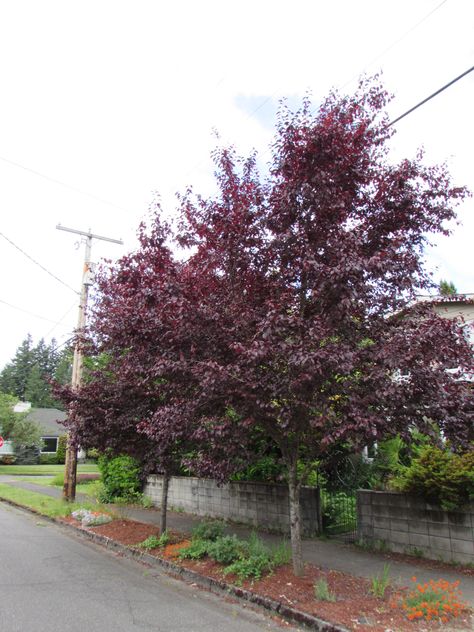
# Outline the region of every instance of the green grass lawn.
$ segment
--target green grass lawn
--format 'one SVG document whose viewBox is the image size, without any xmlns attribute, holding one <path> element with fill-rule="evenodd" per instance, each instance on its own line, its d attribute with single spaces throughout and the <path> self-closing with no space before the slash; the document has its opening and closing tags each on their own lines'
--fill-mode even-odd
<svg viewBox="0 0 474 632">
<path fill-rule="evenodd" d="M 44 475 L 55 475 L 64 472 L 64 465 L 0 465 L 0 475 L 19 475 L 23 476 Z M 77 470 L 78 472 L 87 473 L 95 473 L 99 471 L 96 464 L 79 464 Z"/>
<path fill-rule="evenodd" d="M 63 485 L 63 481 L 56 483 L 56 477 L 50 476 L 44 476 L 40 477 L 36 476 L 18 476 L 14 481 L 31 483 L 40 487 L 43 486 L 53 486 L 62 489 Z M 76 494 L 83 494 L 90 497 L 95 500 L 98 490 L 98 485 L 99 481 L 93 481 L 85 483 L 76 483 Z M 39 489 L 37 493 L 41 493 Z"/>
<path fill-rule="evenodd" d="M 39 493 L 12 487 L 6 484 L 0 484 L 0 499 L 6 499 L 28 508 L 32 509 L 43 515 L 50 517 L 60 517 L 69 515 L 71 512 L 79 508 L 84 508 L 103 511 L 103 508 L 93 503 L 68 503 L 60 499 L 53 498 Z"/>
</svg>

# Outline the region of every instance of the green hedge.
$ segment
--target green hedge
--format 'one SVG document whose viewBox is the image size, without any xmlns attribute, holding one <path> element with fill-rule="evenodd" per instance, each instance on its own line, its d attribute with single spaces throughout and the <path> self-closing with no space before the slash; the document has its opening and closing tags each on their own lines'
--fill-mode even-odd
<svg viewBox="0 0 474 632">
<path fill-rule="evenodd" d="M 474 500 L 474 451 L 461 454 L 456 454 L 447 449 L 441 449 L 434 447 L 425 447 L 420 453 L 402 472 L 393 482 L 393 487 L 401 491 L 421 496 L 429 502 L 439 505 L 446 510 L 458 509 Z"/>
<path fill-rule="evenodd" d="M 138 462 L 130 456 L 120 456 L 112 458 L 106 455 L 102 455 L 98 461 L 98 466 L 101 473 L 101 478 L 103 485 L 103 492 L 99 500 L 102 502 L 113 502 L 118 499 L 129 501 L 136 500 L 141 491 L 140 472 L 140 468 Z"/>
</svg>

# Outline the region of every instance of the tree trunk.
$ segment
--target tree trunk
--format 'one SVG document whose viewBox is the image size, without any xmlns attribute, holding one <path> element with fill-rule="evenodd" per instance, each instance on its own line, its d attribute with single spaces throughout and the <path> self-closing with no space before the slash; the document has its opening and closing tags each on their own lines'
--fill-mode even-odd
<svg viewBox="0 0 474 632">
<path fill-rule="evenodd" d="M 297 577 L 303 575 L 303 564 L 301 542 L 301 522 L 300 499 L 300 490 L 301 486 L 298 482 L 297 477 L 297 466 L 296 461 L 288 465 L 288 479 L 289 495 L 290 517 L 290 527 L 293 568 L 294 573 Z"/>
<path fill-rule="evenodd" d="M 166 531 L 167 525 L 167 508 L 168 494 L 169 482 L 170 476 L 166 471 L 163 475 L 162 488 L 161 511 L 160 534 L 162 534 Z"/>
</svg>

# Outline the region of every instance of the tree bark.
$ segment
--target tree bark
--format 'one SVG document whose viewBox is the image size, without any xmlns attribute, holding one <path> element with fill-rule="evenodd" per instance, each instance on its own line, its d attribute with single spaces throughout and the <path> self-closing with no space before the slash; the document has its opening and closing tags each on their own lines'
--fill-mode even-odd
<svg viewBox="0 0 474 632">
<path fill-rule="evenodd" d="M 167 525 L 167 508 L 168 494 L 169 482 L 170 476 L 166 471 L 163 475 L 162 488 L 161 510 L 160 533 L 161 535 L 166 531 Z"/>
<path fill-rule="evenodd" d="M 303 575 L 303 565 L 301 541 L 301 522 L 300 499 L 300 490 L 301 486 L 298 481 L 297 472 L 297 465 L 296 461 L 288 465 L 288 481 L 289 495 L 290 517 L 290 525 L 291 543 L 293 567 L 294 574 L 297 576 Z"/>
</svg>

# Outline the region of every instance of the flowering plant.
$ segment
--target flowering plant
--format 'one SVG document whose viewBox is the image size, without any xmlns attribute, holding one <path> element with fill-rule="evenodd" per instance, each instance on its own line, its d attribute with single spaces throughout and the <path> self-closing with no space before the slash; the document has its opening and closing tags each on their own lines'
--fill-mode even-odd
<svg viewBox="0 0 474 632">
<path fill-rule="evenodd" d="M 428 621 L 437 620 L 445 623 L 450 619 L 458 616 L 466 609 L 466 605 L 461 599 L 462 592 L 458 589 L 459 581 L 452 582 L 442 579 L 434 580 L 424 583 L 418 583 L 416 577 L 412 577 L 412 581 L 414 585 L 407 594 L 402 596 L 395 606 L 400 606 L 405 612 L 407 617 L 410 621 L 417 620 L 424 620 Z"/>
</svg>

